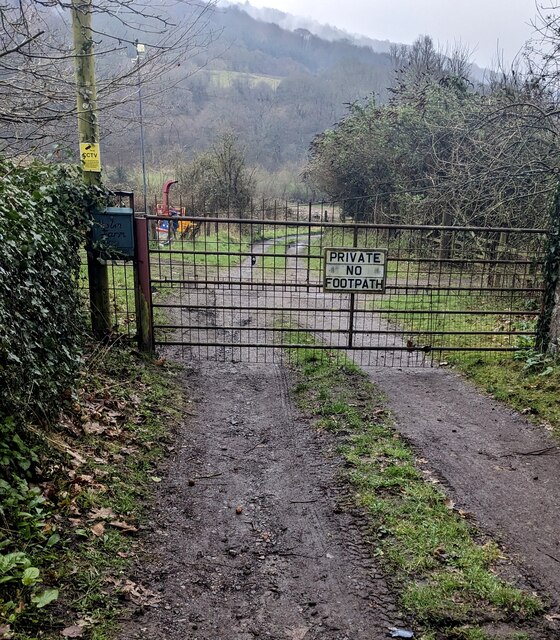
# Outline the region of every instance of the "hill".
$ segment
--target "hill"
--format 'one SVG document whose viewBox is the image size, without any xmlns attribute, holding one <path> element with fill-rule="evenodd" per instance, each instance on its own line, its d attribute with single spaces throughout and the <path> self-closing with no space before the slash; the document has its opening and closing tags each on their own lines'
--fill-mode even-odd
<svg viewBox="0 0 560 640">
<path fill-rule="evenodd" d="M 368 46 L 374 51 L 388 54 L 393 43 L 388 40 L 379 40 L 356 34 L 351 34 L 334 26 L 321 23 L 312 19 L 287 13 L 276 9 L 263 7 L 255 7 L 246 1 L 238 6 L 252 17 L 258 20 L 276 24 L 287 30 L 294 31 L 298 29 L 304 29 L 323 39 L 328 41 L 347 40 L 359 46 Z M 226 0 L 222 0 L 219 5 L 231 7 L 231 3 Z"/>
<path fill-rule="evenodd" d="M 298 167 L 303 163 L 311 139 L 342 116 L 348 103 L 375 94 L 383 101 L 390 83 L 391 67 L 389 55 L 346 40 L 325 40 L 302 28 L 292 31 L 273 23 L 256 19 L 238 5 L 218 7 L 211 16 L 208 28 L 216 36 L 204 52 L 196 55 L 165 79 L 165 84 L 172 88 L 162 92 L 146 86 L 143 94 L 154 97 L 144 103 L 146 156 L 152 165 L 191 160 L 196 153 L 209 147 L 221 132 L 234 131 L 245 149 L 248 161 L 269 171 Z M 105 160 L 114 165 L 129 164 L 127 158 L 138 158 L 139 136 L 133 125 L 122 136 L 113 134 L 106 141 Z"/>
</svg>

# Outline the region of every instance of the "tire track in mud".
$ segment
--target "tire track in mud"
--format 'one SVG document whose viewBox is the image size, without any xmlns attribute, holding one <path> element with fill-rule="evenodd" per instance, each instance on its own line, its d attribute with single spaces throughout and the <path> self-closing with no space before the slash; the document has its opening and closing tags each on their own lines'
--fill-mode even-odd
<svg viewBox="0 0 560 640">
<path fill-rule="evenodd" d="M 176 454 L 169 464 L 169 475 L 162 484 L 144 545 L 144 556 L 134 579 L 161 595 L 162 602 L 127 621 L 120 635 L 121 640 L 140 638 L 175 640 L 242 640 L 260 637 L 279 639 L 372 640 L 386 638 L 388 627 L 401 624 L 395 602 L 363 539 L 364 524 L 358 514 L 340 507 L 345 495 L 336 480 L 340 462 L 334 453 L 335 443 L 329 436 L 320 436 L 299 416 L 289 400 L 286 372 L 277 365 L 203 363 L 186 373 L 189 394 L 200 394 L 196 417 L 177 434 Z"/>
</svg>

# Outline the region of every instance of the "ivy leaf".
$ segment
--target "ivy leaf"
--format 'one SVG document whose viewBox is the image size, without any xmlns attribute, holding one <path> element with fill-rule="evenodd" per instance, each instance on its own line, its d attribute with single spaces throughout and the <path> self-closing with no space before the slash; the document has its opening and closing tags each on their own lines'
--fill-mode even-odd
<svg viewBox="0 0 560 640">
<path fill-rule="evenodd" d="M 52 602 L 58 599 L 59 593 L 58 589 L 47 589 L 39 594 L 32 596 L 31 602 L 37 606 L 37 608 L 42 608 L 46 606 Z"/>
<path fill-rule="evenodd" d="M 39 580 L 40 572 L 38 568 L 34 567 L 28 567 L 23 573 L 21 581 L 26 586 L 31 586 L 35 584 Z"/>
<path fill-rule="evenodd" d="M 46 546 L 49 548 L 53 546 L 59 542 L 61 538 L 59 534 L 57 533 L 53 533 L 49 538 L 47 541 Z"/>
</svg>

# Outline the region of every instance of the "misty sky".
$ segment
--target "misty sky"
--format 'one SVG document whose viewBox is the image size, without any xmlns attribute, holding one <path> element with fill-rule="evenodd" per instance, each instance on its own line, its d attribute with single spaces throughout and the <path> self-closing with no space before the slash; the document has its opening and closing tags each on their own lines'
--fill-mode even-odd
<svg viewBox="0 0 560 640">
<path fill-rule="evenodd" d="M 429 34 L 442 46 L 459 42 L 466 45 L 473 52 L 473 61 L 483 66 L 489 66 L 497 57 L 498 49 L 506 62 L 510 62 L 534 30 L 530 25 L 536 14 L 535 0 L 346 0 L 342 2 L 335 0 L 249 0 L 254 6 L 275 8 L 286 12 L 311 18 L 346 30 L 379 39 L 410 43 L 420 34 Z"/>
</svg>

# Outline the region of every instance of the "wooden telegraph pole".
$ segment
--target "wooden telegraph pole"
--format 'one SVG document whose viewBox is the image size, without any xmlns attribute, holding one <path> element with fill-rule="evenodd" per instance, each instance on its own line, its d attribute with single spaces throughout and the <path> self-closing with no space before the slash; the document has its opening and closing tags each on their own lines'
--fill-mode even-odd
<svg viewBox="0 0 560 640">
<path fill-rule="evenodd" d="M 89 185 L 101 186 L 101 168 L 99 144 L 99 127 L 97 111 L 97 105 L 92 19 L 93 0 L 72 0 L 72 19 L 75 61 L 75 67 L 80 154 L 85 182 Z M 87 252 L 92 330 L 96 337 L 102 337 L 110 332 L 111 326 L 107 265 L 101 263 L 92 247 L 88 245 Z"/>
</svg>

